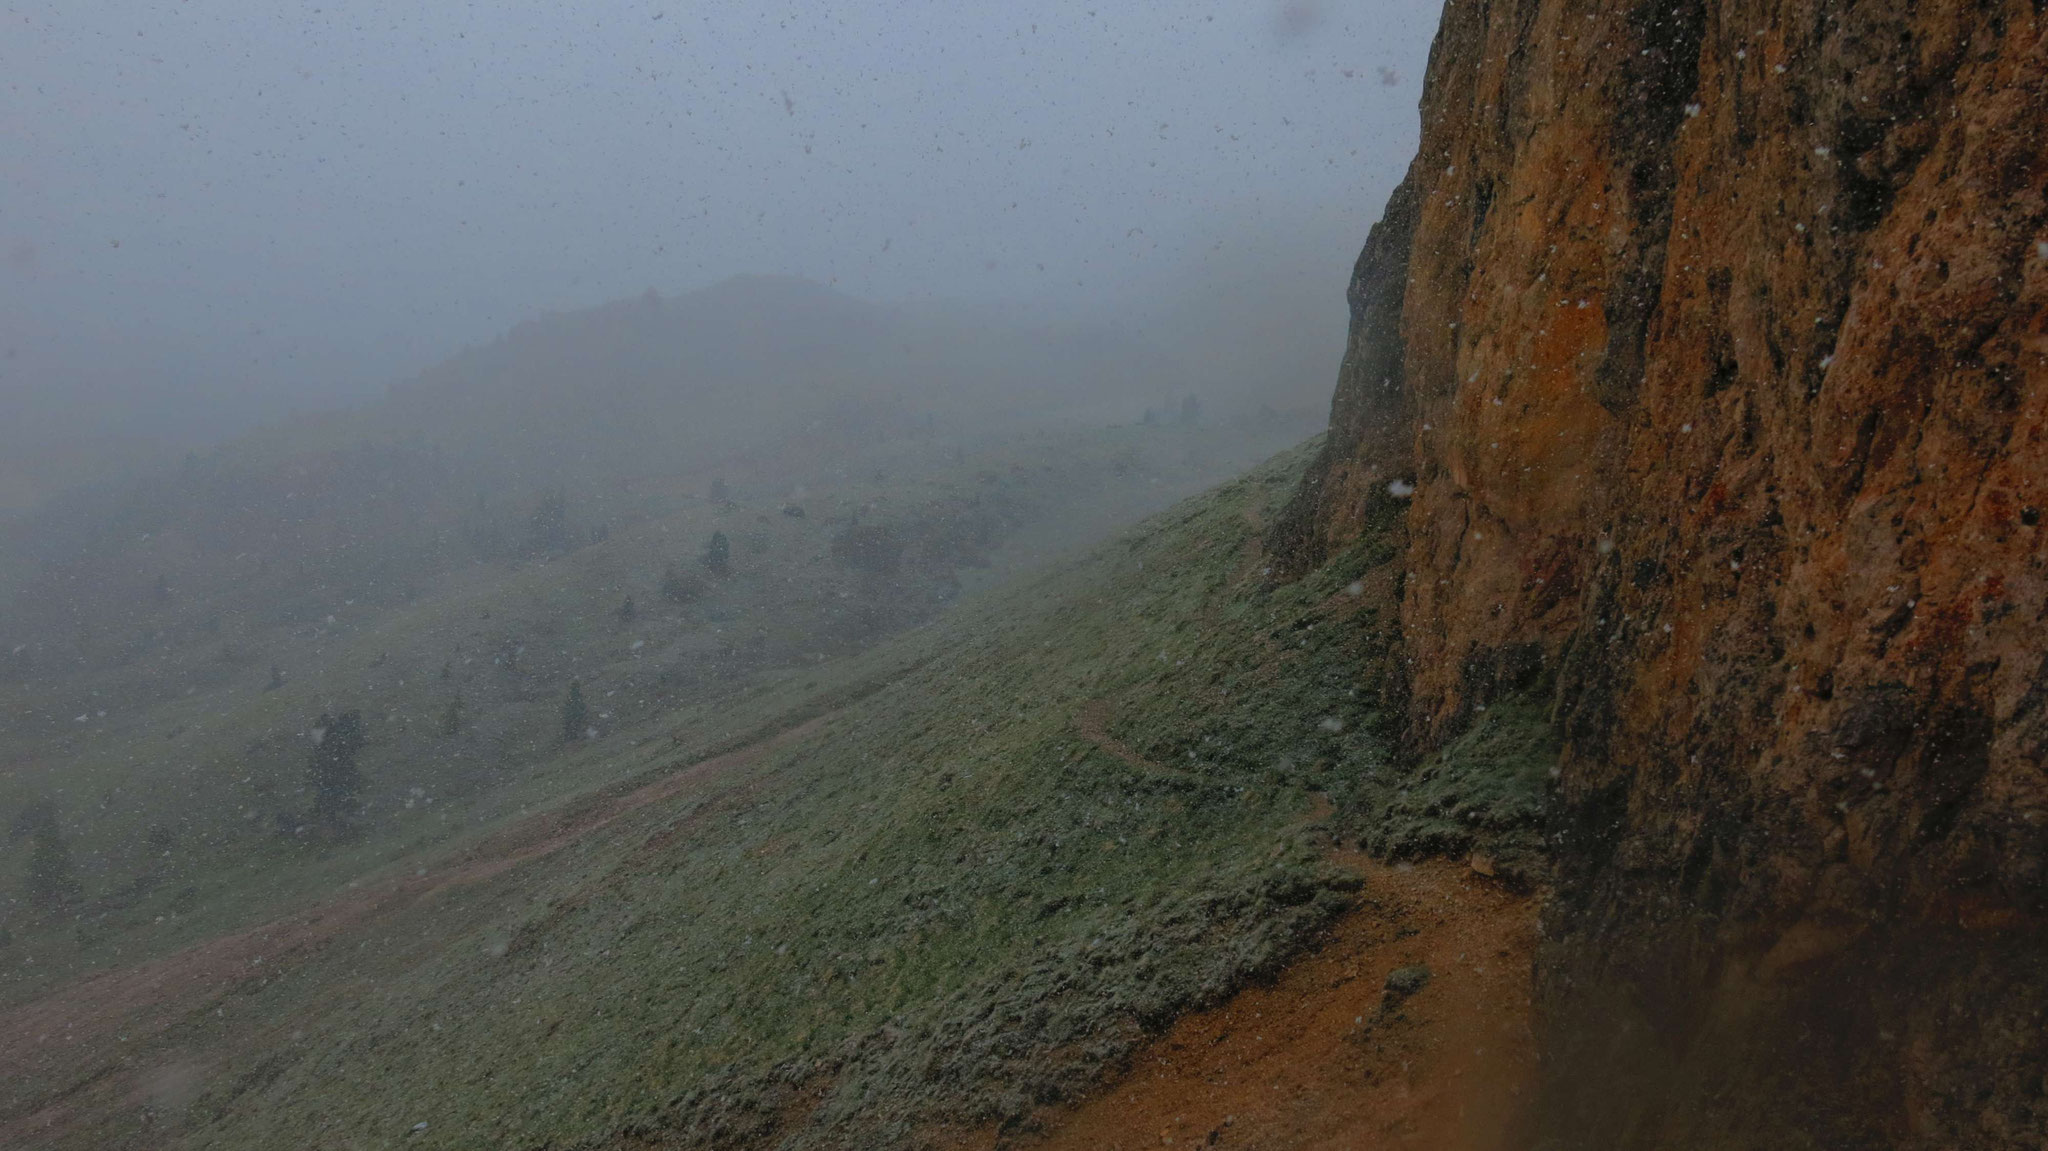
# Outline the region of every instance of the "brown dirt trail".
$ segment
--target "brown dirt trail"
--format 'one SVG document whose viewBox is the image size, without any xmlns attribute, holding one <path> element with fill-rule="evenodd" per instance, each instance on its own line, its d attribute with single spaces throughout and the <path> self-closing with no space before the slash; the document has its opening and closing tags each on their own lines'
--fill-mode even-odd
<svg viewBox="0 0 2048 1151">
<path fill-rule="evenodd" d="M 213 1003 L 245 981 L 260 978 L 286 960 L 320 948 L 341 935 L 451 890 L 484 882 L 520 864 L 541 858 L 605 827 L 627 813 L 668 798 L 811 735 L 832 717 L 829 713 L 731 752 L 701 760 L 626 792 L 582 797 L 510 824 L 442 864 L 418 874 L 378 881 L 332 900 L 249 929 L 215 938 L 160 959 L 92 975 L 0 1014 L 0 1082 L 21 1082 L 32 1073 L 47 1080 L 72 1080 L 55 1100 L 46 1095 L 27 1113 L 0 1114 L 0 1145 L 12 1146 L 31 1135 L 47 1137 L 57 1128 L 81 1120 L 69 1099 L 96 1085 L 152 1038 Z"/>
<path fill-rule="evenodd" d="M 1041 1134 L 1007 1139 L 988 1131 L 962 1141 L 963 1145 L 1054 1151 L 1112 1151 L 1179 1146 L 1335 1151 L 1410 1148 L 1434 1151 L 1498 1151 L 1523 1144 L 1537 1070 L 1531 1016 L 1531 969 L 1538 897 L 1514 892 L 1458 863 L 1440 860 L 1390 867 L 1349 857 L 1368 878 L 1359 907 L 1338 923 L 1325 947 L 1287 968 L 1271 986 L 1246 990 L 1218 1009 L 1184 1018 L 1137 1056 L 1123 1081 L 1075 1107 L 1040 1114 Z M 1404 998 L 1385 991 L 1389 972 L 1416 965 L 1430 969 L 1428 983 Z"/>
</svg>

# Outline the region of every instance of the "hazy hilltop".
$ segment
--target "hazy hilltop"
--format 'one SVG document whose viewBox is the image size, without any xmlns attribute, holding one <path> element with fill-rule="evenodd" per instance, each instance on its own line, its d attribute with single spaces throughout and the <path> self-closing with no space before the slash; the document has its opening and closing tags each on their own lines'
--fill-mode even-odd
<svg viewBox="0 0 2048 1151">
<path fill-rule="evenodd" d="M 658 473 L 732 454 L 734 444 L 802 431 L 821 419 L 946 423 L 946 431 L 983 430 L 1013 419 L 1065 414 L 1112 421 L 1136 418 L 1146 398 L 1176 388 L 1177 364 L 1135 336 L 1106 324 L 1017 324 L 993 308 L 876 304 L 794 276 L 742 276 L 671 298 L 655 293 L 526 320 L 487 344 L 465 349 L 359 408 L 297 419 L 228 447 L 229 456 L 266 459 L 369 442 L 434 449 L 464 466 L 485 468 L 497 482 L 557 481 L 570 474 L 610 477 Z"/>
<path fill-rule="evenodd" d="M 653 473 L 732 456 L 734 443 L 802 433 L 829 419 L 842 429 L 921 426 L 949 431 L 1015 430 L 1014 422 L 1067 414 L 1110 423 L 1135 419 L 1148 397 L 1176 387 L 1174 364 L 1136 339 L 1106 326 L 1022 327 L 984 309 L 892 306 L 868 303 L 802 279 L 748 275 L 667 300 L 656 294 L 528 321 L 491 344 L 463 352 L 402 386 L 355 418 L 313 423 L 315 439 L 337 442 L 359 435 L 438 447 L 465 463 L 485 467 L 506 482 L 573 474 L 600 476 Z"/>
<path fill-rule="evenodd" d="M 210 378 L 173 357 L 130 356 L 88 381 L 11 346 L 0 360 L 0 522 L 38 520 L 23 538 L 33 550 L 59 519 L 77 519 L 78 490 L 158 485 L 158 476 L 185 456 L 264 462 L 373 443 L 432 449 L 502 486 L 664 472 L 766 434 L 800 430 L 814 421 L 921 421 L 950 432 L 1003 430 L 1052 415 L 1113 424 L 1175 407 L 1192 394 L 1214 415 L 1269 409 L 1320 419 L 1346 318 L 1340 289 L 1345 265 L 1318 236 L 1349 231 L 1327 214 L 1257 227 L 1233 217 L 1189 229 L 1228 237 L 1209 250 L 1125 276 L 1085 297 L 1054 294 L 1013 300 L 873 302 L 797 276 L 741 275 L 672 296 L 652 289 L 596 306 L 539 313 L 385 388 L 301 381 L 290 362 L 271 365 L 270 379 Z"/>
<path fill-rule="evenodd" d="M 1257 410 L 1261 378 L 1244 378 L 1234 394 L 1188 392 L 1181 366 L 1141 338 L 1107 324 L 1014 322 L 992 308 L 875 305 L 797 278 L 745 276 L 670 299 L 654 294 L 523 322 L 492 343 L 467 349 L 366 405 L 259 430 L 155 473 L 74 490 L 5 526 L 4 624 L 15 672 L 39 649 L 99 663 L 124 658 L 134 606 L 209 592 L 208 626 L 221 611 L 295 620 L 336 596 L 390 604 L 417 595 L 426 580 L 459 564 L 556 554 L 650 511 L 661 483 L 681 483 L 697 498 L 717 479 L 758 492 L 792 493 L 881 443 L 910 437 L 960 447 L 978 436 L 1011 437 L 1061 421 L 1098 426 Z"/>
</svg>

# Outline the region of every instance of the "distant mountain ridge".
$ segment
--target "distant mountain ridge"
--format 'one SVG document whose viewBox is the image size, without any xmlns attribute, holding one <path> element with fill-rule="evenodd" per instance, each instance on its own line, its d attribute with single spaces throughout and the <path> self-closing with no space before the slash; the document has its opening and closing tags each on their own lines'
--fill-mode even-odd
<svg viewBox="0 0 2048 1151">
<path fill-rule="evenodd" d="M 288 454 L 367 440 L 438 448 L 459 465 L 483 468 L 496 483 L 549 482 L 570 474 L 594 477 L 668 471 L 753 440 L 797 431 L 820 419 L 851 425 L 924 420 L 965 432 L 1065 411 L 1104 420 L 1129 420 L 1178 375 L 1169 358 L 1108 326 L 1009 325 L 992 311 L 919 309 L 866 302 L 804 279 L 778 276 L 742 276 L 672 298 L 655 293 L 524 321 L 490 343 L 462 351 L 356 411 L 306 419 L 242 443 Z"/>
<path fill-rule="evenodd" d="M 115 624 L 168 586 L 200 591 L 214 609 L 292 618 L 340 590 L 369 602 L 399 602 L 442 573 L 466 563 L 537 558 L 682 498 L 700 498 L 715 478 L 763 491 L 790 491 L 844 468 L 878 443 L 912 436 L 959 445 L 990 434 L 1008 438 L 1053 421 L 1127 424 L 1173 395 L 1180 377 L 1170 359 L 1108 325 L 1012 324 L 1000 312 L 871 304 L 803 279 L 747 275 L 669 299 L 655 293 L 525 321 L 489 343 L 463 351 L 357 409 L 291 419 L 139 477 L 73 490 L 0 527 L 0 632 L 16 643 L 122 662 L 129 640 Z"/>
</svg>

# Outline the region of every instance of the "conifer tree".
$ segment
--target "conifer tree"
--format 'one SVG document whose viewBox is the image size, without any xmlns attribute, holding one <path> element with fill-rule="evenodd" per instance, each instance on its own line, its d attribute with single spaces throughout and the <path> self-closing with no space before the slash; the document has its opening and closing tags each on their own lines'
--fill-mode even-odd
<svg viewBox="0 0 2048 1151">
<path fill-rule="evenodd" d="M 564 741 L 572 741 L 584 737 L 588 729 L 588 712 L 579 680 L 572 680 L 564 703 L 562 717 L 562 732 Z"/>
<path fill-rule="evenodd" d="M 309 758 L 308 774 L 313 796 L 312 820 L 331 829 L 345 829 L 352 821 L 362 783 L 355 759 L 366 742 L 360 712 L 348 711 L 338 717 L 322 714 L 315 726 L 315 743 Z"/>
<path fill-rule="evenodd" d="M 538 556 L 572 551 L 573 539 L 566 507 L 566 492 L 561 490 L 543 493 L 528 520 L 530 550 Z"/>
<path fill-rule="evenodd" d="M 715 531 L 709 540 L 702 558 L 702 565 L 713 574 L 722 577 L 730 574 L 730 544 L 724 533 Z"/>
<path fill-rule="evenodd" d="M 24 900 L 32 909 L 48 914 L 60 913 L 75 907 L 82 895 L 82 889 L 74 875 L 69 848 L 62 835 L 53 802 L 45 800 L 33 804 L 18 816 L 10 834 L 9 839 L 29 838 L 31 846 L 25 876 Z"/>
</svg>

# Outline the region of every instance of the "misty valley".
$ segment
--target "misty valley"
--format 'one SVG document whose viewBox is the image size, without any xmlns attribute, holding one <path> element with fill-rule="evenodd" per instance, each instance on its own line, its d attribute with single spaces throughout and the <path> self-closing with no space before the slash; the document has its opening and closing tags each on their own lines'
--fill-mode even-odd
<svg viewBox="0 0 2048 1151">
<path fill-rule="evenodd" d="M 22 0 L 0 47 L 0 915 L 0 1148 L 1110 1151 L 1141 1147 L 1523 1151 L 1786 1148 L 2040 1151 L 2048 1125 L 2048 230 L 2048 20 L 2037 3 L 1264 0 L 1249 4 L 413 6 L 101 6 Z"/>
<path fill-rule="evenodd" d="M 387 406 L 241 440 L 145 480 L 80 493 L 11 528 L 17 570 L 7 627 L 9 807 L 35 858 L 27 897 L 7 926 L 23 956 L 8 978 L 30 986 L 236 921 L 254 909 L 562 794 L 568 763 L 580 787 L 618 771 L 598 765 L 643 744 L 662 753 L 748 734 L 731 720 L 760 697 L 799 693 L 887 637 L 928 624 L 966 590 L 1029 571 L 1299 438 L 1306 420 L 1253 409 L 1218 423 L 1189 395 L 1114 426 L 1087 421 L 1118 402 L 1136 409 L 1126 347 L 1062 347 L 1005 333 L 913 331 L 802 282 L 747 281 L 670 302 L 648 297 L 526 326 L 394 393 Z M 979 363 L 1075 382 L 1077 395 L 1034 392 L 1035 411 L 994 378 L 983 395 L 947 385 Z M 678 708 L 728 718 L 717 732 L 674 729 Z M 779 337 L 779 324 L 839 329 L 806 347 Z"/>
</svg>

